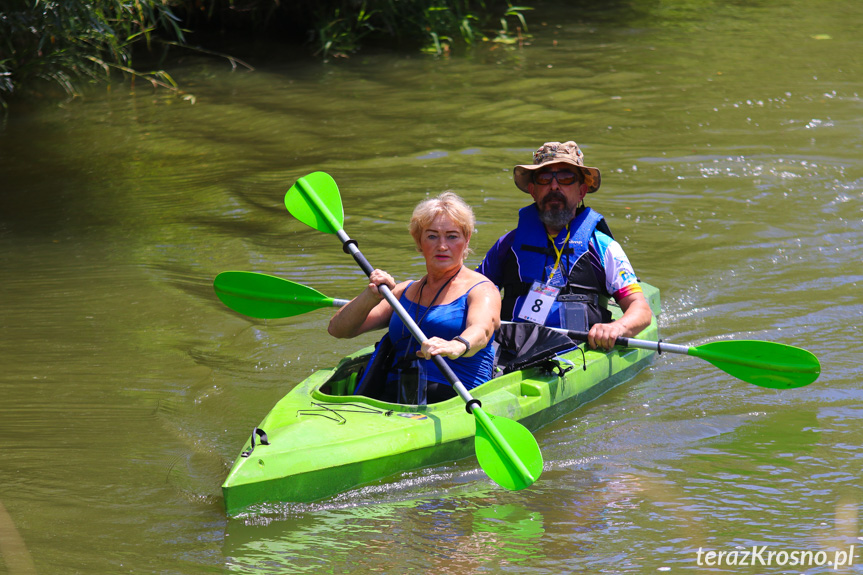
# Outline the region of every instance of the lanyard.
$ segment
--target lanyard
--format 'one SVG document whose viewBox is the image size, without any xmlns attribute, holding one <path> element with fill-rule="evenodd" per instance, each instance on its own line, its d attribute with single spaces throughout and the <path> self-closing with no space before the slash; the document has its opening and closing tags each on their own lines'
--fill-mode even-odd
<svg viewBox="0 0 863 575">
<path fill-rule="evenodd" d="M 416 322 L 419 327 L 422 321 L 428 313 L 446 286 L 458 275 L 463 266 L 461 266 L 458 271 L 445 282 L 438 291 L 421 317 Z M 416 314 L 418 314 L 424 288 L 428 275 L 421 281 L 419 292 L 417 303 Z"/>
<path fill-rule="evenodd" d="M 457 277 L 464 266 L 462 264 L 457 272 L 450 277 L 441 287 L 437 292 L 422 316 L 414 320 L 418 327 L 434 305 L 444 289 Z M 421 282 L 417 299 L 415 313 L 415 318 L 419 313 L 420 303 L 422 299 L 423 290 L 428 276 L 426 275 Z M 413 338 L 407 331 L 407 327 L 403 322 L 401 335 L 400 339 Z M 404 356 L 406 358 L 411 349 L 412 345 L 409 341 Z M 421 343 L 417 348 L 421 347 Z"/>
<path fill-rule="evenodd" d="M 556 261 L 552 270 L 548 277 L 547 281 L 551 281 L 559 266 L 561 259 L 563 251 L 566 247 L 569 241 L 570 237 L 570 232 L 569 225 L 566 226 L 567 234 L 562 246 L 559 250 L 556 245 L 554 239 L 556 239 L 549 234 L 548 233 L 548 237 L 556 254 Z"/>
</svg>

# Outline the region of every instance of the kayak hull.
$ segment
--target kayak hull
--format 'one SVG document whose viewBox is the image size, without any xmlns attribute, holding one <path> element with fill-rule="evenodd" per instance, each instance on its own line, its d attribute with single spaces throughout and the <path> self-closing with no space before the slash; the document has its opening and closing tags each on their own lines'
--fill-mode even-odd
<svg viewBox="0 0 863 575">
<path fill-rule="evenodd" d="M 450 462 L 474 455 L 475 420 L 459 397 L 427 406 L 399 405 L 350 394 L 372 348 L 363 349 L 343 359 L 336 368 L 315 372 L 285 395 L 256 428 L 266 434 L 266 443 L 253 431 L 222 486 L 226 512 L 233 516 L 254 508 L 265 509 L 267 504 L 316 501 L 407 470 Z M 470 391 L 487 413 L 519 421 L 533 432 L 633 377 L 653 361 L 654 351 L 629 348 L 606 352 L 585 350 L 583 346 L 561 356 L 568 371 L 533 368 L 500 376 Z M 655 287 L 641 284 L 656 316 L 659 312 L 659 294 Z M 656 319 L 638 337 L 657 340 Z"/>
</svg>

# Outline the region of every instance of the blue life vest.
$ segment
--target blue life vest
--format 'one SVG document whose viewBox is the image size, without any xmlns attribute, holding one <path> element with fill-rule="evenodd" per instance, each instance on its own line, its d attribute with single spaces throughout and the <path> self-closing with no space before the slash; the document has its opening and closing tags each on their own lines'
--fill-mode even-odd
<svg viewBox="0 0 863 575">
<path fill-rule="evenodd" d="M 557 284 L 566 283 L 561 288 L 557 300 L 553 305 L 544 324 L 551 327 L 560 327 L 560 304 L 565 301 L 577 301 L 587 305 L 589 325 L 610 320 L 610 313 L 600 303 L 600 296 L 608 298 L 604 284 L 599 281 L 590 264 L 588 252 L 590 239 L 597 227 L 610 236 L 602 215 L 590 208 L 586 207 L 579 211 L 569 226 L 570 240 L 562 247 L 560 264 L 555 276 L 562 275 Z M 555 262 L 557 254 L 548 237 L 545 226 L 539 218 L 538 208 L 535 203 L 521 209 L 510 252 L 503 266 L 503 279 L 500 287 L 504 290 L 501 318 L 518 320 L 517 316 L 534 281 L 547 282 L 547 268 Z M 556 240 L 566 236 L 567 230 L 562 230 Z"/>
</svg>

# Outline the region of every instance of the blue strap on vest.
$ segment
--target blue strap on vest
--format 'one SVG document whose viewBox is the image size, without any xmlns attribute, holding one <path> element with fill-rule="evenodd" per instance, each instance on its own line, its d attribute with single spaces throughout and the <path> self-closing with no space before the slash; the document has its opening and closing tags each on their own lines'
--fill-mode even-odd
<svg viewBox="0 0 863 575">
<path fill-rule="evenodd" d="M 548 254 L 548 246 L 547 233 L 544 225 L 539 218 L 538 208 L 535 203 L 523 208 L 519 211 L 519 220 L 512 247 L 518 266 L 518 274 L 521 281 L 528 283 L 545 280 L 544 276 L 547 263 L 545 257 L 537 257 L 537 252 Z M 570 223 L 570 241 L 564 249 L 570 248 L 564 255 L 562 261 L 567 261 L 572 265 L 588 250 L 590 238 L 603 216 L 590 208 L 586 208 Z M 569 275 L 571 268 L 561 269 L 565 277 Z"/>
<path fill-rule="evenodd" d="M 544 225 L 539 218 L 538 208 L 535 203 L 519 210 L 519 223 L 514 235 L 512 251 L 515 256 L 518 269 L 517 273 L 520 280 L 527 287 L 535 281 L 546 281 L 545 275 L 549 256 L 553 255 L 548 245 L 548 236 Z M 590 239 L 603 216 L 590 208 L 584 208 L 570 224 L 570 237 L 568 245 L 564 246 L 560 272 L 568 278 L 577 261 L 588 251 Z M 551 327 L 560 327 L 560 303 L 555 301 L 545 323 Z M 517 295 L 512 309 L 513 319 L 520 321 L 516 317 L 527 295 Z"/>
</svg>

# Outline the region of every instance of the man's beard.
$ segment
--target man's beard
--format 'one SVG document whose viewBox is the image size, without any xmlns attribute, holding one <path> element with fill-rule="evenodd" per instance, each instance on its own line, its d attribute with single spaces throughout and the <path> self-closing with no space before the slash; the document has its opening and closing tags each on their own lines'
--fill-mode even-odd
<svg viewBox="0 0 863 575">
<path fill-rule="evenodd" d="M 550 193 L 543 199 L 543 203 L 539 207 L 539 218 L 546 226 L 556 229 L 563 229 L 569 224 L 573 217 L 573 210 L 570 208 L 564 195 L 560 193 Z M 545 207 L 551 198 L 562 202 L 564 206 L 560 208 L 551 208 Z"/>
</svg>

